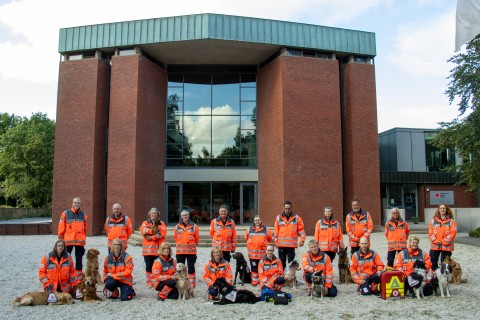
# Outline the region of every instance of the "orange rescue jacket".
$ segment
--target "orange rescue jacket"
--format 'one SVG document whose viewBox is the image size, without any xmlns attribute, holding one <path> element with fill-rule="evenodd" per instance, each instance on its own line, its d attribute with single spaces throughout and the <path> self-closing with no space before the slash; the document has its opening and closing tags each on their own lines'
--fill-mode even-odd
<svg viewBox="0 0 480 320">
<path fill-rule="evenodd" d="M 234 220 L 228 217 L 224 224 L 220 217 L 218 217 L 211 221 L 210 228 L 210 235 L 212 238 L 212 247 L 219 247 L 223 251 L 235 251 L 237 242 L 236 227 Z"/>
<path fill-rule="evenodd" d="M 123 243 L 123 247 L 125 251 L 128 245 L 128 241 L 133 231 L 131 220 L 126 216 L 122 213 L 117 220 L 113 214 L 106 219 L 105 227 L 107 238 L 107 244 L 108 248 L 111 248 L 112 243 L 114 239 L 119 238 Z"/>
<path fill-rule="evenodd" d="M 407 240 L 409 235 L 410 229 L 409 231 L 408 223 L 401 218 L 400 217 L 396 224 L 395 221 L 392 217 L 385 225 L 385 236 L 388 242 L 388 251 L 393 251 L 402 250 L 407 247 Z"/>
<path fill-rule="evenodd" d="M 394 269 L 403 272 L 405 276 L 409 276 L 413 271 L 413 266 L 416 260 L 419 260 L 424 262 L 428 272 L 431 268 L 432 264 L 430 260 L 430 257 L 428 253 L 423 251 L 420 249 L 413 251 L 410 246 L 398 253 L 395 262 Z"/>
<path fill-rule="evenodd" d="M 364 210 L 360 209 L 360 213 L 358 217 L 354 211 L 352 211 L 347 215 L 346 220 L 346 230 L 349 237 L 349 244 L 351 248 L 355 247 L 359 247 L 359 242 L 361 237 L 366 237 L 369 239 L 371 233 L 373 229 L 373 222 L 370 214 Z"/>
<path fill-rule="evenodd" d="M 328 289 L 332 287 L 333 279 L 333 269 L 329 255 L 325 254 L 320 251 L 317 255 L 313 255 L 310 250 L 302 255 L 302 267 L 304 274 L 304 278 L 307 273 L 313 273 L 317 271 L 322 271 L 323 275 L 325 275 L 325 285 Z"/>
<path fill-rule="evenodd" d="M 435 216 L 430 223 L 429 230 L 429 238 L 431 242 L 431 250 L 454 251 L 454 241 L 456 237 L 457 229 L 457 225 L 455 221 L 447 216 L 443 221 L 439 216 Z M 436 243 L 441 240 L 441 245 Z"/>
<path fill-rule="evenodd" d="M 61 213 L 58 228 L 58 239 L 64 241 L 66 246 L 86 246 L 86 233 L 88 228 L 87 221 L 87 216 L 84 211 L 80 210 L 80 208 L 77 212 L 74 208 L 72 208 Z"/>
<path fill-rule="evenodd" d="M 271 260 L 265 255 L 263 259 L 259 263 L 258 267 L 258 271 L 260 282 L 260 288 L 266 286 L 273 290 L 275 281 L 278 277 L 283 276 L 283 267 L 281 262 L 275 255 Z"/>
<path fill-rule="evenodd" d="M 66 253 L 63 253 L 59 260 L 55 252 L 51 251 L 49 255 L 42 258 L 38 271 L 38 276 L 45 291 L 51 284 L 55 292 L 60 285 L 61 292 L 69 292 L 72 286 L 76 285 L 80 281 L 76 278 L 76 274 L 73 260 L 70 254 Z"/>
<path fill-rule="evenodd" d="M 264 225 L 262 225 L 258 228 L 252 226 L 245 231 L 245 237 L 247 244 L 247 248 L 248 258 L 252 260 L 261 260 L 265 256 L 266 252 L 266 247 L 272 239 L 272 234 L 271 229 Z"/>
<path fill-rule="evenodd" d="M 320 219 L 317 223 L 315 229 L 314 239 L 319 242 L 319 247 L 322 252 L 328 251 L 337 252 L 339 248 L 344 249 L 343 237 L 342 232 L 341 226 L 339 222 L 333 219 L 329 220 L 325 219 Z"/>
<path fill-rule="evenodd" d="M 142 235 L 142 256 L 158 256 L 158 251 L 160 244 L 164 242 L 167 234 L 167 230 L 166 226 L 164 222 L 160 220 L 156 220 L 154 226 L 154 223 L 150 218 L 143 222 L 140 228 L 140 231 Z"/>
<path fill-rule="evenodd" d="M 232 286 L 233 280 L 232 270 L 230 264 L 226 260 L 222 258 L 218 264 L 213 258 L 204 266 L 204 272 L 203 279 L 206 285 L 210 288 L 214 283 L 217 278 L 225 278 L 228 283 Z"/>
<path fill-rule="evenodd" d="M 302 218 L 297 215 L 293 213 L 287 218 L 284 211 L 278 215 L 275 221 L 274 232 L 274 242 L 277 247 L 289 247 L 298 248 L 298 238 L 300 237 L 303 242 L 305 241 L 306 235 Z"/>
<path fill-rule="evenodd" d="M 353 279 L 356 283 L 360 285 L 361 280 L 366 280 L 370 276 L 378 271 L 383 271 L 385 266 L 381 259 L 379 254 L 372 250 L 368 249 L 366 253 L 363 253 L 361 249 L 351 256 L 350 271 Z"/>
<path fill-rule="evenodd" d="M 111 273 L 114 279 L 118 281 L 132 286 L 133 280 L 132 274 L 133 272 L 134 266 L 132 257 L 126 252 L 121 252 L 117 258 L 112 252 L 104 258 L 103 277 L 103 282 L 105 282 L 108 273 Z"/>
<path fill-rule="evenodd" d="M 199 233 L 199 227 L 194 223 L 190 220 L 186 226 L 183 222 L 177 224 L 174 229 L 174 239 L 176 243 L 176 254 L 184 254 L 197 255 L 197 246 L 199 242 L 200 238 Z"/>
<path fill-rule="evenodd" d="M 155 259 L 152 269 L 153 278 L 152 280 L 154 284 L 152 288 L 156 288 L 158 284 L 165 281 L 170 280 L 171 276 L 176 273 L 176 260 L 171 257 L 167 258 L 163 257 L 164 256 L 160 256 Z"/>
</svg>

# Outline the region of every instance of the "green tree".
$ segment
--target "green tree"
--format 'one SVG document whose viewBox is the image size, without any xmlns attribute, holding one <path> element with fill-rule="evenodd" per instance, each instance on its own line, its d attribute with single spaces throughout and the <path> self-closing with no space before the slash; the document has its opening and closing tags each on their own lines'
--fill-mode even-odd
<svg viewBox="0 0 480 320">
<path fill-rule="evenodd" d="M 478 36 L 467 45 L 466 52 L 457 54 L 448 60 L 457 65 L 452 69 L 449 77 L 450 81 L 446 93 L 449 99 L 450 103 L 458 102 L 459 117 L 450 122 L 444 122 L 440 123 L 442 129 L 432 143 L 443 151 L 448 148 L 455 149 L 464 162 L 450 167 L 447 169 L 452 172 L 459 172 L 461 181 L 469 186 L 471 190 L 480 190 L 480 111 L 479 107 L 480 99 L 480 36 Z"/>
<path fill-rule="evenodd" d="M 29 207 L 44 207 L 51 201 L 53 172 L 54 138 L 55 124 L 53 120 L 47 118 L 46 114 L 37 113 L 28 118 L 19 118 L 17 123 L 6 130 L 0 139 L 0 175 L 4 177 L 2 185 L 6 197 L 12 198 L 16 199 L 18 206 Z"/>
</svg>

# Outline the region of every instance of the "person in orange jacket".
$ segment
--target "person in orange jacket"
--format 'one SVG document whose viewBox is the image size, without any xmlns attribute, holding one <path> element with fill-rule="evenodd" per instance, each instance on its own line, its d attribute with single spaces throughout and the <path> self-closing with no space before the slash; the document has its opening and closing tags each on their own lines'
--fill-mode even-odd
<svg viewBox="0 0 480 320">
<path fill-rule="evenodd" d="M 430 255 L 432 262 L 432 269 L 435 271 L 438 267 L 438 258 L 442 261 L 448 256 L 450 257 L 454 249 L 454 242 L 457 232 L 457 225 L 453 217 L 453 213 L 450 207 L 445 204 L 440 204 L 437 209 L 432 220 L 431 221 L 429 227 L 429 237 L 431 244 Z"/>
<path fill-rule="evenodd" d="M 286 269 L 287 259 L 289 263 L 295 259 L 295 250 L 298 246 L 298 238 L 300 238 L 300 248 L 305 244 L 306 235 L 302 218 L 296 214 L 292 212 L 292 205 L 291 201 L 287 200 L 284 203 L 284 211 L 276 217 L 274 229 L 274 241 L 275 245 L 278 249 L 278 256 L 282 263 L 283 269 Z"/>
<path fill-rule="evenodd" d="M 312 275 L 318 271 L 322 271 L 322 274 L 325 278 L 325 296 L 332 297 L 336 297 L 338 292 L 336 287 L 333 283 L 333 269 L 331 261 L 328 255 L 320 251 L 319 246 L 317 240 L 311 239 L 308 244 L 309 246 L 309 251 L 308 251 L 302 255 L 302 267 L 304 279 L 307 285 L 308 294 L 311 295 L 312 283 Z"/>
<path fill-rule="evenodd" d="M 72 202 L 72 208 L 61 213 L 60 216 L 60 220 L 58 226 L 58 239 L 65 241 L 66 251 L 71 255 L 75 247 L 75 274 L 78 280 L 82 280 L 82 271 L 83 267 L 82 262 L 83 256 L 85 252 L 86 239 L 86 235 L 88 227 L 87 222 L 87 216 L 84 211 L 80 209 L 81 201 L 79 197 L 75 197 Z"/>
<path fill-rule="evenodd" d="M 80 282 L 76 276 L 73 258 L 66 250 L 65 242 L 62 240 L 57 240 L 52 251 L 47 256 L 43 256 L 38 269 L 38 276 L 44 291 L 54 292 L 54 291 L 67 293 L 71 291 L 73 287 Z M 79 291 L 77 289 L 76 298 L 80 298 L 81 296 Z"/>
<path fill-rule="evenodd" d="M 399 209 L 395 207 L 391 209 L 391 218 L 386 222 L 385 227 L 385 236 L 387 239 L 388 243 L 387 268 L 393 268 L 394 263 L 396 254 L 407 247 L 407 240 L 410 232 L 409 227 L 407 222 L 400 217 Z"/>
<path fill-rule="evenodd" d="M 352 256 L 357 251 L 360 249 L 359 242 L 361 237 L 366 237 L 369 241 L 371 232 L 373 231 L 373 222 L 371 216 L 368 212 L 363 210 L 360 206 L 360 202 L 357 198 L 352 201 L 352 211 L 347 214 L 346 219 L 346 230 L 349 237 L 349 244 L 351 248 L 351 252 Z"/>
<path fill-rule="evenodd" d="M 204 267 L 204 272 L 203 279 L 208 288 L 208 291 L 210 300 L 215 300 L 219 293 L 217 289 L 213 286 L 217 278 L 224 278 L 231 286 L 233 282 L 233 278 L 231 266 L 228 261 L 223 258 L 223 253 L 221 249 L 217 247 L 213 247 L 211 253 L 211 259 Z"/>
<path fill-rule="evenodd" d="M 144 258 L 145 263 L 146 281 L 148 287 L 152 286 L 152 267 L 155 260 L 158 256 L 158 252 L 160 244 L 164 243 L 167 233 L 166 224 L 160 220 L 160 211 L 156 208 L 151 208 L 148 214 L 148 219 L 141 224 L 140 230 L 142 237 L 142 255 Z"/>
<path fill-rule="evenodd" d="M 381 283 L 380 276 L 384 269 L 384 264 L 381 259 L 379 254 L 369 248 L 369 242 L 366 237 L 362 237 L 359 242 L 360 246 L 360 250 L 355 252 L 351 259 L 350 270 L 353 280 L 357 283 L 359 290 L 362 295 L 367 295 L 380 293 L 379 283 Z"/>
<path fill-rule="evenodd" d="M 134 266 L 132 257 L 123 250 L 123 240 L 117 238 L 112 241 L 112 247 L 110 253 L 104 258 L 103 275 L 103 281 L 105 284 L 104 291 L 104 295 L 113 299 L 120 297 L 121 301 L 127 301 L 132 299 L 136 295 L 132 286 L 133 282 L 133 277 L 132 275 Z M 120 293 L 118 292 L 120 287 Z"/>
<path fill-rule="evenodd" d="M 274 290 L 279 290 L 285 283 L 285 279 L 283 276 L 283 272 L 284 270 L 280 260 L 274 255 L 274 245 L 267 245 L 266 250 L 266 254 L 263 259 L 259 262 L 258 271 L 260 283 L 261 290 L 269 289 Z"/>
<path fill-rule="evenodd" d="M 176 243 L 176 259 L 178 263 L 183 263 L 187 262 L 188 280 L 194 289 L 196 286 L 196 274 L 195 265 L 197 258 L 197 246 L 200 239 L 198 226 L 190 220 L 190 214 L 188 210 L 183 210 L 181 213 L 181 217 L 182 221 L 175 226 L 174 231 L 174 239 Z"/>
<path fill-rule="evenodd" d="M 121 239 L 123 243 L 124 250 L 126 250 L 128 245 L 127 242 L 133 232 L 131 221 L 127 216 L 122 213 L 120 204 L 115 203 L 112 208 L 113 212 L 111 216 L 107 217 L 105 225 L 105 229 L 107 237 L 107 244 L 109 252 L 110 252 L 113 240 L 117 238 Z"/>
<path fill-rule="evenodd" d="M 235 253 L 237 241 L 236 226 L 234 220 L 228 217 L 228 210 L 225 205 L 221 205 L 219 209 L 219 216 L 211 221 L 210 228 L 210 235 L 212 238 L 212 247 L 220 247 L 223 254 L 223 258 L 230 263 L 231 257 L 231 253 Z"/>
<path fill-rule="evenodd" d="M 163 242 L 160 246 L 158 252 L 158 256 L 155 261 L 153 265 L 153 280 L 152 278 L 153 288 L 158 291 L 157 300 L 162 301 L 166 299 L 178 299 L 179 295 L 176 285 L 177 276 L 176 273 L 176 261 L 171 256 L 171 246 L 167 242 Z"/>
<path fill-rule="evenodd" d="M 272 234 L 271 230 L 267 226 L 263 225 L 262 221 L 259 215 L 254 216 L 254 222 L 252 226 L 245 231 L 245 237 L 247 244 L 247 250 L 248 256 L 250 263 L 252 285 L 256 287 L 259 283 L 259 279 L 258 268 L 260 260 L 265 256 L 266 252 L 266 248 L 272 239 Z"/>
<path fill-rule="evenodd" d="M 332 263 L 336 256 L 336 254 L 340 249 L 344 250 L 345 248 L 343 241 L 342 228 L 339 222 L 333 218 L 333 209 L 330 207 L 325 207 L 324 212 L 324 218 L 318 221 L 315 228 L 314 239 L 318 241 L 320 250 L 329 256 Z"/>
<path fill-rule="evenodd" d="M 430 272 L 432 265 L 429 254 L 421 249 L 419 247 L 420 238 L 412 234 L 409 238 L 407 248 L 401 251 L 397 256 L 395 262 L 394 269 L 402 272 L 407 279 L 405 282 L 405 292 L 410 291 L 412 294 L 413 292 L 410 285 L 414 286 L 417 282 L 411 275 L 414 271 L 414 268 L 413 268 L 415 261 L 424 261 L 427 272 Z M 430 295 L 433 293 L 433 289 L 429 291 L 425 291 L 426 286 L 424 289 L 424 296 Z"/>
</svg>

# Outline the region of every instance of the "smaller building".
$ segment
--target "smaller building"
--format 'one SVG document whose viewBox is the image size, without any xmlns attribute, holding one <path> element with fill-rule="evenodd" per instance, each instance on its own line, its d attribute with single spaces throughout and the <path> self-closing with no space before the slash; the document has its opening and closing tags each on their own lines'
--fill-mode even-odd
<svg viewBox="0 0 480 320">
<path fill-rule="evenodd" d="M 382 206 L 383 212 L 383 224 L 387 220 L 389 209 L 395 207 L 399 208 L 407 220 L 417 219 L 424 221 L 424 212 L 426 208 L 436 208 L 441 202 L 453 207 L 476 207 L 477 201 L 475 193 L 469 191 L 467 186 L 459 183 L 457 175 L 443 171 L 446 167 L 460 163 L 461 159 L 451 150 L 441 151 L 430 143 L 439 130 L 432 129 L 394 128 L 379 134 L 380 174 Z"/>
</svg>

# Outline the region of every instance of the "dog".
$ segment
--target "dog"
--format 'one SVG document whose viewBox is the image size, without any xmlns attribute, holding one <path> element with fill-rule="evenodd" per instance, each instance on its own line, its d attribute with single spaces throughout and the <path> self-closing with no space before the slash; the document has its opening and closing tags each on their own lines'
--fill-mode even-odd
<svg viewBox="0 0 480 320">
<path fill-rule="evenodd" d="M 439 268 L 435 271 L 438 282 L 439 289 L 442 297 L 451 297 L 449 289 L 449 282 L 451 282 L 452 276 L 452 269 L 451 265 L 444 260 Z"/>
<path fill-rule="evenodd" d="M 348 255 L 348 249 L 346 246 L 343 250 L 339 248 L 338 255 L 339 283 L 342 284 L 346 284 L 353 283 L 353 278 L 352 278 L 349 266 L 350 266 Z"/>
<path fill-rule="evenodd" d="M 235 252 L 235 253 L 232 258 L 236 260 L 236 267 L 235 272 L 234 283 L 232 284 L 236 285 L 238 275 L 240 278 L 241 283 L 242 287 L 245 283 L 251 283 L 251 274 L 250 269 L 246 260 L 241 252 Z"/>
<path fill-rule="evenodd" d="M 104 299 L 99 297 L 98 296 L 96 292 L 96 284 L 95 279 L 94 279 L 90 276 L 85 275 L 82 280 L 79 286 L 81 292 L 83 296 L 82 300 L 85 301 L 104 301 Z"/>
<path fill-rule="evenodd" d="M 213 304 L 223 305 L 227 304 L 240 303 L 246 303 L 253 304 L 260 301 L 260 297 L 258 297 L 252 292 L 248 290 L 242 289 L 238 290 L 232 285 L 227 282 L 225 278 L 217 278 L 214 283 L 213 286 L 219 293 L 221 297 L 220 301 L 213 302 Z"/>
<path fill-rule="evenodd" d="M 70 293 L 52 292 L 55 296 L 56 302 L 48 302 L 48 298 L 50 294 L 49 292 L 29 292 L 24 295 L 15 299 L 12 303 L 13 306 L 17 306 L 40 305 L 57 305 L 74 304 L 73 298 Z"/>
<path fill-rule="evenodd" d="M 312 289 L 311 294 L 312 298 L 315 297 L 321 297 L 322 300 L 325 295 L 325 283 L 322 271 L 317 271 L 312 274 L 311 280 L 312 278 Z"/>
<path fill-rule="evenodd" d="M 296 278 L 296 272 L 301 269 L 300 265 L 299 264 L 296 260 L 294 260 L 289 263 L 289 268 L 284 277 L 285 281 L 285 286 L 292 287 L 296 290 L 297 281 Z"/>
<path fill-rule="evenodd" d="M 179 294 L 179 299 L 184 300 L 186 300 L 194 297 L 194 290 L 191 284 L 188 279 L 187 272 L 187 267 L 186 265 L 182 263 L 178 263 L 176 267 L 177 283 L 177 287 Z"/>
<path fill-rule="evenodd" d="M 412 288 L 414 293 L 418 300 L 424 298 L 423 290 L 426 284 L 427 276 L 427 272 L 426 267 L 424 262 L 419 260 L 416 260 L 413 266 L 414 271 L 410 274 L 411 279 L 412 280 L 408 279 L 410 287 Z"/>
<path fill-rule="evenodd" d="M 452 278 L 451 283 L 458 284 L 467 282 L 467 279 L 462 279 L 462 271 L 460 263 L 459 263 L 450 257 L 448 255 L 444 260 L 444 262 L 448 263 L 452 268 Z"/>
<path fill-rule="evenodd" d="M 90 277 L 94 280 L 96 284 L 98 283 L 102 284 L 103 283 L 100 276 L 99 271 L 98 272 L 99 266 L 98 257 L 100 253 L 97 249 L 92 248 L 87 251 L 86 259 L 87 259 L 86 265 L 85 274 L 86 277 Z"/>
</svg>

